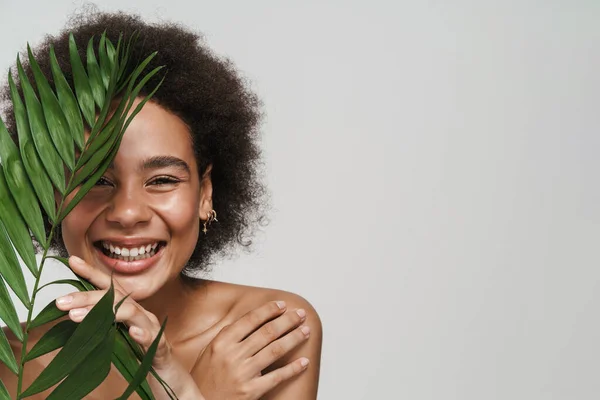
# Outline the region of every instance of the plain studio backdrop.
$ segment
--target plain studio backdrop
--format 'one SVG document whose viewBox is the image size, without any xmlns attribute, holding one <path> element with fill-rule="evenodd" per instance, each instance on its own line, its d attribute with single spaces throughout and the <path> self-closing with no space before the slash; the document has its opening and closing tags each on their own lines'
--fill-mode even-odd
<svg viewBox="0 0 600 400">
<path fill-rule="evenodd" d="M 215 265 L 212 278 L 239 283 L 280 288 L 302 294 L 316 307 L 325 325 L 320 399 L 527 399 L 597 399 L 600 392 L 600 322 L 600 218 L 599 205 L 600 135 L 600 4 L 596 1 L 370 1 L 226 1 L 140 0 L 128 2 L 96 1 L 100 9 L 138 12 L 150 21 L 178 21 L 205 34 L 205 40 L 217 53 L 233 60 L 265 103 L 264 143 L 267 179 L 272 195 L 271 223 L 256 237 L 255 251 Z M 0 1 L 0 66 L 3 77 L 27 42 L 38 43 L 45 33 L 57 33 L 81 1 Z M 40 309 L 68 288 L 46 290 L 35 308 Z M 57 265 L 45 269 L 44 282 L 65 275 Z"/>
</svg>

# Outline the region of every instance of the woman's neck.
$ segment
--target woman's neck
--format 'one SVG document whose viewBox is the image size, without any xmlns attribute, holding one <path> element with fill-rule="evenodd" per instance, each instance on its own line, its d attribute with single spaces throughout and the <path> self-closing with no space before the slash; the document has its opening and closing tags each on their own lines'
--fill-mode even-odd
<svg viewBox="0 0 600 400">
<path fill-rule="evenodd" d="M 190 318 L 190 314 L 197 315 L 205 302 L 206 294 L 204 287 L 205 281 L 201 279 L 193 280 L 179 276 L 177 278 L 169 282 L 162 287 L 150 297 L 139 302 L 142 307 L 156 316 L 161 325 L 168 316 L 168 321 L 165 333 L 171 342 L 176 342 L 180 340 L 184 340 L 191 330 L 189 325 L 193 323 L 194 318 Z"/>
</svg>

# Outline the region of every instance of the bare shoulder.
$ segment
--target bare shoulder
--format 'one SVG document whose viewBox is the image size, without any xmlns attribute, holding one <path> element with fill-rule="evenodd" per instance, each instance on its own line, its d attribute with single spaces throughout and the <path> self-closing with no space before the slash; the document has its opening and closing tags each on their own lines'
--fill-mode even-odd
<svg viewBox="0 0 600 400">
<path fill-rule="evenodd" d="M 15 357 L 18 364 L 21 357 L 22 343 L 12 331 L 7 327 L 3 327 L 2 329 L 6 337 Z M 27 347 L 29 351 L 50 328 L 55 325 L 58 321 L 49 323 L 36 328 L 30 330 L 28 337 Z M 24 321 L 21 325 L 21 330 L 25 332 L 25 327 L 26 323 Z M 0 365 L 8 371 L 3 363 L 0 363 Z M 2 369 L 2 373 L 4 373 L 4 369 Z M 1 376 L 4 377 L 4 374 Z"/>
<path fill-rule="evenodd" d="M 321 319 L 314 306 L 305 298 L 299 294 L 275 289 L 238 285 L 225 284 L 224 291 L 231 291 L 234 300 L 230 313 L 235 320 L 269 302 L 282 301 L 286 302 L 286 313 L 293 313 L 300 309 L 305 310 L 306 318 L 302 324 L 310 329 L 310 338 L 288 352 L 263 371 L 263 375 L 273 372 L 303 357 L 308 358 L 310 364 L 307 370 L 295 378 L 279 385 L 262 398 L 266 400 L 297 399 L 316 399 L 320 372 L 320 365 L 323 335 Z"/>
<path fill-rule="evenodd" d="M 23 379 L 23 387 L 28 387 L 39 374 L 49 363 L 57 351 L 53 351 L 25 364 Z M 12 396 L 16 396 L 17 382 L 17 377 L 4 363 L 0 363 L 0 378 Z M 2 327 L 3 331 L 10 345 L 16 360 L 19 364 L 21 357 L 22 344 L 14 333 L 7 327 Z M 30 330 L 27 346 L 28 352 L 32 348 L 47 331 L 59 321 L 57 321 Z M 31 397 L 32 400 L 41 399 L 49 393 L 47 391 Z M 25 330 L 25 323 L 21 323 L 22 330 Z"/>
<path fill-rule="evenodd" d="M 230 313 L 232 317 L 236 319 L 249 312 L 269 302 L 280 301 L 284 301 L 288 310 L 304 309 L 307 315 L 307 323 L 315 333 L 320 333 L 322 326 L 321 320 L 315 307 L 305 298 L 298 294 L 286 291 L 276 289 L 259 287 L 212 281 L 210 285 L 214 285 L 216 290 L 226 294 L 227 299 L 230 303 Z"/>
<path fill-rule="evenodd" d="M 305 298 L 298 294 L 282 290 L 262 288 L 254 288 L 256 292 L 247 294 L 246 298 L 241 300 L 242 303 L 254 303 L 253 305 L 257 307 L 267 302 L 274 301 L 284 301 L 288 310 L 293 311 L 300 309 L 305 310 L 307 316 L 306 325 L 310 326 L 312 331 L 313 337 L 317 334 L 320 336 L 322 328 L 322 323 L 318 313 L 314 306 Z"/>
</svg>

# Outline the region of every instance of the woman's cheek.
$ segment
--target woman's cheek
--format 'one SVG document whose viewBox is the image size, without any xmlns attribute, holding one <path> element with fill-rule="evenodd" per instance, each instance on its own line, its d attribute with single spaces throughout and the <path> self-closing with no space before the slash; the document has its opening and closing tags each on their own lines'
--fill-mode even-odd
<svg viewBox="0 0 600 400">
<path fill-rule="evenodd" d="M 153 207 L 170 229 L 173 234 L 189 232 L 190 228 L 199 223 L 199 216 L 198 212 L 199 206 L 199 196 L 194 196 L 187 190 L 170 196 L 161 196 L 157 198 L 153 205 Z"/>
<path fill-rule="evenodd" d="M 85 237 L 97 215 L 101 210 L 101 204 L 86 196 L 65 218 L 61 225 L 61 232 L 64 244 L 70 254 L 83 256 L 82 249 L 85 243 Z"/>
</svg>

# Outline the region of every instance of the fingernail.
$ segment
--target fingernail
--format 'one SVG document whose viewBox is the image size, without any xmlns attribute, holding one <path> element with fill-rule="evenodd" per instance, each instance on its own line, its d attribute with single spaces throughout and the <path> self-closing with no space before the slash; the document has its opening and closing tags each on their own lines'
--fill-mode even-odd
<svg viewBox="0 0 600 400">
<path fill-rule="evenodd" d="M 286 305 L 287 304 L 283 301 L 278 301 L 276 302 L 277 306 L 281 309 L 284 309 Z"/>
<path fill-rule="evenodd" d="M 74 309 L 69 312 L 72 317 L 76 318 L 84 316 L 88 313 L 88 310 L 84 308 L 77 308 L 79 309 Z"/>
<path fill-rule="evenodd" d="M 140 328 L 135 326 L 131 326 L 133 327 L 130 327 L 130 333 L 136 336 L 142 336 L 143 332 L 144 331 Z"/>
<path fill-rule="evenodd" d="M 301 366 L 304 368 L 304 367 L 308 366 L 309 362 L 310 361 L 306 358 L 301 358 L 300 361 Z"/>
<path fill-rule="evenodd" d="M 56 304 L 59 305 L 66 305 L 71 303 L 73 299 L 73 297 L 69 295 L 68 296 L 64 296 L 56 299 Z"/>
<path fill-rule="evenodd" d="M 300 328 L 301 332 L 306 336 L 308 337 L 310 333 L 310 327 L 306 326 L 304 326 Z"/>
<path fill-rule="evenodd" d="M 304 319 L 306 317 L 306 313 L 304 309 L 300 309 L 296 310 L 297 315 L 302 319 Z"/>
</svg>

